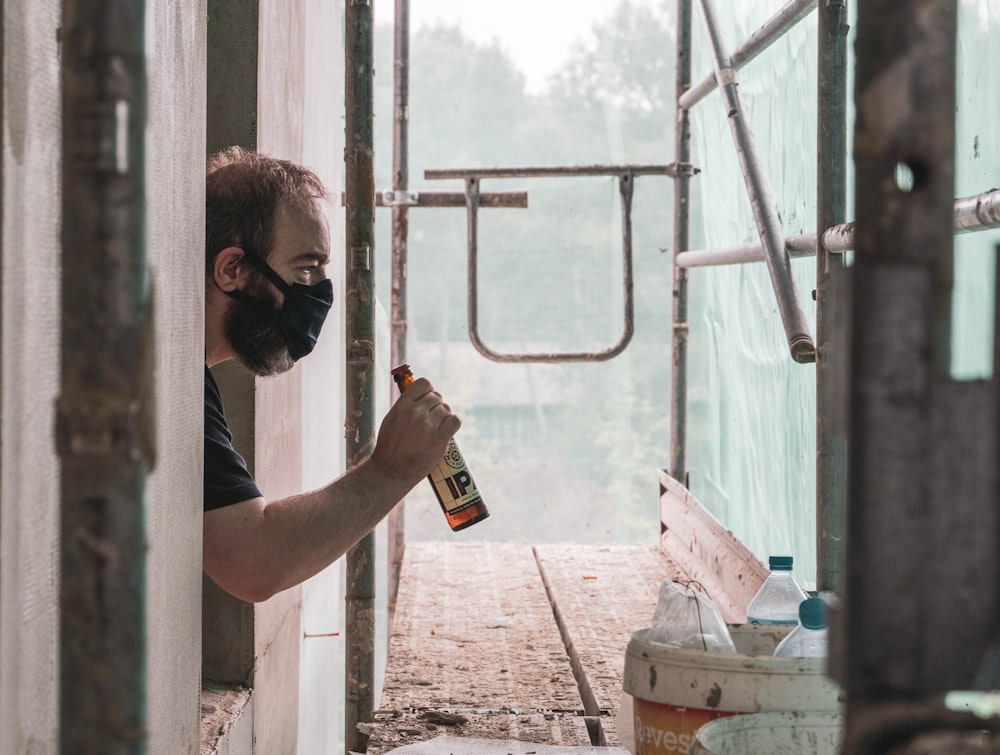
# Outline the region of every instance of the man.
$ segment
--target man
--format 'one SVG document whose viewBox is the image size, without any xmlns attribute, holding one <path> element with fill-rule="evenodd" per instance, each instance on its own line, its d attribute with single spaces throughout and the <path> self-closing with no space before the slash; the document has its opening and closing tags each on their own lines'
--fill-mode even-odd
<svg viewBox="0 0 1000 755">
<path fill-rule="evenodd" d="M 258 377 L 282 373 L 311 351 L 334 295 L 326 271 L 330 258 L 329 231 L 323 208 L 327 195 L 318 177 L 298 165 L 233 147 L 212 157 L 208 164 L 206 207 L 206 306 L 204 570 L 221 588 L 246 601 L 260 601 L 305 580 L 335 561 L 375 526 L 412 487 L 429 474 L 462 423 L 425 378 L 416 381 L 394 405 L 383 419 L 371 457 L 322 489 L 267 503 L 248 472 L 244 460 L 233 450 L 219 392 L 208 368 L 234 358 Z"/>
</svg>

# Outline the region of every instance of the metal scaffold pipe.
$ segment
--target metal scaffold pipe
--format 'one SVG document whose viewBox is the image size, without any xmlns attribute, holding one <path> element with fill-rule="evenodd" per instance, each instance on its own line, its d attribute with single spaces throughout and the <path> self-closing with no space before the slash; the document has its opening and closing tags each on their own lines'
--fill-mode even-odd
<svg viewBox="0 0 1000 755">
<path fill-rule="evenodd" d="M 842 419 L 846 412 L 842 404 L 847 376 L 846 340 L 837 326 L 838 308 L 844 309 L 841 297 L 843 259 L 821 246 L 816 269 L 816 583 L 819 592 L 834 592 L 841 586 L 844 553 L 843 520 L 846 503 L 846 428 Z M 844 222 L 846 217 L 847 117 L 847 0 L 829 0 L 820 4 L 818 16 L 817 69 L 817 228 L 827 228 Z"/>
<path fill-rule="evenodd" d="M 815 349 L 806 316 L 801 304 L 793 277 L 777 211 L 757 153 L 754 137 L 745 116 L 736 78 L 716 16 L 712 0 L 701 0 L 702 13 L 711 43 L 716 74 L 722 94 L 755 221 L 765 252 L 768 269 L 792 357 L 797 363 L 809 363 L 815 361 Z"/>
<path fill-rule="evenodd" d="M 347 470 L 355 467 L 370 455 L 375 439 L 375 374 L 374 220 L 375 204 L 374 175 L 374 51 L 372 6 L 369 0 L 347 0 L 345 11 L 345 155 L 346 252 L 345 257 L 346 305 L 346 410 L 345 433 Z M 366 752 L 368 736 L 361 725 L 372 722 L 374 709 L 375 561 L 374 533 L 368 533 L 347 553 L 345 603 L 346 642 L 345 677 L 345 745 L 349 751 Z"/>
<path fill-rule="evenodd" d="M 410 1 L 406 0 L 395 0 L 394 37 L 394 62 L 393 155 L 392 191 L 394 196 L 407 193 L 409 180 L 408 143 Z M 392 211 L 391 298 L 391 361 L 393 366 L 404 364 L 407 360 L 408 317 L 407 308 L 408 220 L 409 207 L 405 204 L 393 204 Z M 389 514 L 387 520 L 388 575 L 387 596 L 389 632 L 393 621 L 400 574 L 405 547 L 405 502 L 400 502 Z"/>
<path fill-rule="evenodd" d="M 786 32 L 807 16 L 816 6 L 816 0 L 792 0 L 766 22 L 742 45 L 735 50 L 731 57 L 731 65 L 737 71 L 758 56 Z M 717 85 L 715 73 L 711 72 L 677 99 L 679 106 L 686 110 L 691 108 L 714 90 Z"/>
<path fill-rule="evenodd" d="M 62 256 L 61 385 L 57 409 L 56 442 L 61 464 L 61 535 L 59 736 L 60 752 L 93 755 L 100 753 L 144 753 L 148 750 L 146 647 L 146 479 L 153 466 L 153 371 L 152 294 L 147 260 L 145 174 L 146 94 L 144 1 L 138 0 L 67 0 L 62 7 Z"/>
<path fill-rule="evenodd" d="M 673 207 L 673 246 L 675 253 L 672 274 L 672 351 L 670 413 L 670 474 L 676 479 L 686 485 L 687 470 L 686 465 L 688 306 L 688 272 L 677 264 L 677 258 L 687 250 L 689 243 L 690 213 L 690 171 L 678 170 L 675 180 Z M 691 70 L 692 0 L 679 0 L 676 36 L 677 64 L 675 78 L 675 90 L 678 100 L 690 85 Z M 675 165 L 687 166 L 690 160 L 691 144 L 690 112 L 678 107 L 675 123 Z"/>
<path fill-rule="evenodd" d="M 994 189 L 977 195 L 954 199 L 954 233 L 960 234 L 1000 228 L 1000 189 Z M 682 268 L 705 267 L 758 262 L 766 260 L 764 248 L 759 242 L 707 250 L 695 250 L 677 253 L 675 263 Z M 836 254 L 854 250 L 854 222 L 830 226 L 822 235 L 822 247 L 826 252 Z M 790 257 L 804 257 L 816 255 L 817 247 L 817 233 L 785 237 L 785 247 Z"/>
</svg>

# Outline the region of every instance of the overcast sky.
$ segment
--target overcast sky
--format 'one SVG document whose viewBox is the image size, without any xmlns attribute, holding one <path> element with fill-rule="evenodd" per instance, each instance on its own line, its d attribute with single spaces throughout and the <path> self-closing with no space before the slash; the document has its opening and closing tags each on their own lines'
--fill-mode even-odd
<svg viewBox="0 0 1000 755">
<path fill-rule="evenodd" d="M 567 58 L 573 42 L 589 38 L 594 23 L 607 18 L 618 5 L 618 0 L 473 0 L 410 0 L 410 18 L 411 34 L 423 26 L 440 22 L 458 26 L 472 39 L 481 43 L 489 43 L 495 39 L 525 74 L 528 91 L 537 91 L 543 86 L 548 75 L 557 70 Z M 394 17 L 395 0 L 376 0 L 374 8 L 377 23 L 390 23 Z M 631 0 L 635 3 L 654 6 L 657 0 Z"/>
</svg>

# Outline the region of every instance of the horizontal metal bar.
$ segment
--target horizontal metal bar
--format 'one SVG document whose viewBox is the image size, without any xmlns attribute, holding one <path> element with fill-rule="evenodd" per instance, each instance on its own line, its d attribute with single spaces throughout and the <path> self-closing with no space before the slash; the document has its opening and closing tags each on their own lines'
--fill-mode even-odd
<svg viewBox="0 0 1000 755">
<path fill-rule="evenodd" d="M 954 205 L 954 230 L 957 235 L 984 230 L 1000 228 L 1000 189 L 993 189 L 980 194 L 956 199 Z M 760 243 L 754 243 L 708 250 L 695 250 L 682 252 L 677 255 L 676 264 L 683 268 L 705 267 L 765 261 L 764 249 Z M 854 222 L 832 226 L 823 233 L 823 246 L 829 253 L 842 253 L 854 249 Z M 790 257 L 813 256 L 816 252 L 816 233 L 786 237 L 785 247 Z"/>
<path fill-rule="evenodd" d="M 765 257 L 762 245 L 759 242 L 741 245 L 705 250 L 691 250 L 677 254 L 675 262 L 680 268 L 686 268 L 722 266 L 764 261 Z M 816 249 L 816 233 L 804 235 L 785 237 L 785 246 L 789 257 L 814 256 Z"/>
<path fill-rule="evenodd" d="M 406 192 L 406 196 L 403 201 L 398 202 L 391 200 L 387 202 L 385 194 L 393 192 L 377 192 L 375 197 L 376 201 L 376 207 L 389 207 L 404 206 L 408 208 L 464 208 L 466 204 L 465 194 L 461 192 Z M 528 208 L 528 194 L 524 191 L 512 191 L 508 192 L 489 192 L 481 194 L 480 208 L 514 208 L 521 209 Z M 344 197 L 342 193 L 340 206 L 344 206 Z"/>
<path fill-rule="evenodd" d="M 417 202 L 406 206 L 421 208 L 464 208 L 466 204 L 465 192 L 412 192 Z M 480 207 L 493 208 L 528 208 L 528 194 L 524 191 L 510 192 L 492 192 L 480 194 Z M 382 195 L 376 195 L 376 206 L 391 206 L 391 204 L 384 204 Z"/>
<path fill-rule="evenodd" d="M 495 168 L 472 168 L 428 169 L 423 173 L 426 180 L 479 178 L 558 177 L 601 176 L 620 176 L 660 175 L 674 177 L 678 174 L 677 163 L 658 165 L 603 165 L 599 164 L 576 166 L 550 166 Z"/>
<path fill-rule="evenodd" d="M 730 65 L 735 71 L 759 55 L 788 30 L 808 15 L 816 6 L 816 0 L 792 0 L 766 22 L 742 45 L 731 54 Z M 678 103 L 681 108 L 690 109 L 716 88 L 717 83 L 714 71 L 708 74 L 699 82 L 678 98 Z"/>
<path fill-rule="evenodd" d="M 993 189 L 978 195 L 957 199 L 954 206 L 955 214 L 955 229 L 957 233 L 993 228 L 1000 228 L 1000 189 Z"/>
</svg>

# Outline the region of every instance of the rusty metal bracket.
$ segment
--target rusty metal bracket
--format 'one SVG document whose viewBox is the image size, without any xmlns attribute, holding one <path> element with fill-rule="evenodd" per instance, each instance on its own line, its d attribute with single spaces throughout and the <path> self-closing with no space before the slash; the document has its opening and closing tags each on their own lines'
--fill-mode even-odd
<svg viewBox="0 0 1000 755">
<path fill-rule="evenodd" d="M 560 167 L 492 168 L 425 170 L 425 178 L 429 180 L 453 179 L 460 178 L 465 180 L 468 245 L 468 327 L 470 340 L 479 353 L 492 361 L 510 363 L 540 362 L 549 363 L 584 361 L 606 361 L 620 354 L 628 346 L 634 331 L 634 300 L 631 210 L 634 178 L 639 175 L 678 176 L 677 164 L 660 165 L 595 165 Z M 605 349 L 597 351 L 526 353 L 515 354 L 496 351 L 485 344 L 479 332 L 478 319 L 478 210 L 481 205 L 480 179 L 576 177 L 579 176 L 618 176 L 622 213 L 622 245 L 624 305 L 622 334 L 616 343 Z"/>
</svg>

